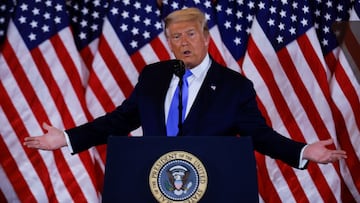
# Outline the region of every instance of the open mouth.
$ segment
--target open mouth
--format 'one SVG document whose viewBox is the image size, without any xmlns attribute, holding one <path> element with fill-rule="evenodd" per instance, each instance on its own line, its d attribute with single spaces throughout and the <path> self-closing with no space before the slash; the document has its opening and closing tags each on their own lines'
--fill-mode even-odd
<svg viewBox="0 0 360 203">
<path fill-rule="evenodd" d="M 191 54 L 191 51 L 187 50 L 185 51 L 183 51 L 183 55 L 187 56 Z"/>
</svg>

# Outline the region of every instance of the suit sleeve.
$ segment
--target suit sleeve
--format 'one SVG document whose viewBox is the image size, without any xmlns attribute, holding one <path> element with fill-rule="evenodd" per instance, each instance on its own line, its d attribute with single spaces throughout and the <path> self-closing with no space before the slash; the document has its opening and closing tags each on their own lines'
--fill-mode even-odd
<svg viewBox="0 0 360 203">
<path fill-rule="evenodd" d="M 121 105 L 111 112 L 108 113 L 103 116 L 97 118 L 91 122 L 66 130 L 66 132 L 69 136 L 69 139 L 73 150 L 73 154 L 83 151 L 93 146 L 107 143 L 107 140 L 110 135 L 121 136 L 128 136 L 131 131 L 137 129 L 140 125 L 140 121 L 137 102 L 137 92 L 135 87 L 129 98 L 124 101 Z"/>
</svg>

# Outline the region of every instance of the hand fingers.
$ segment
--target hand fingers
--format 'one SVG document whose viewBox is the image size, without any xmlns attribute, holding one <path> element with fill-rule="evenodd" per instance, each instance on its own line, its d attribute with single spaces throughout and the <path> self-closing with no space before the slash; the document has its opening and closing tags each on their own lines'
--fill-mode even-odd
<svg viewBox="0 0 360 203">
<path fill-rule="evenodd" d="M 37 138 L 33 137 L 27 137 L 24 139 L 25 141 L 23 144 L 28 147 L 31 148 L 38 148 L 35 146 L 38 146 L 40 142 Z"/>
<path fill-rule="evenodd" d="M 329 163 L 333 162 L 338 161 L 345 158 L 346 159 L 347 157 L 346 152 L 342 150 L 336 150 L 332 152 L 331 152 L 328 159 L 327 158 L 326 162 Z"/>
<path fill-rule="evenodd" d="M 34 148 L 39 149 L 47 150 L 49 149 L 48 146 L 42 143 L 41 139 L 40 139 L 37 137 L 27 137 L 26 139 L 25 137 L 25 142 L 23 143 L 26 147 L 30 148 Z"/>
</svg>

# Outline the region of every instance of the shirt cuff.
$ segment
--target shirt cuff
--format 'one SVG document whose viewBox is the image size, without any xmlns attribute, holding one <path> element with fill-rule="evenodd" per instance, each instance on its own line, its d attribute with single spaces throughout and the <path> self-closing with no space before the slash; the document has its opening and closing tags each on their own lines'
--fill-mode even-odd
<svg viewBox="0 0 360 203">
<path fill-rule="evenodd" d="M 309 145 L 305 145 L 302 149 L 300 154 L 299 167 L 301 169 L 303 169 L 306 165 L 308 162 L 308 160 L 304 159 L 303 160 L 303 155 L 305 148 Z"/>
<path fill-rule="evenodd" d="M 73 153 L 74 152 L 72 148 L 70 140 L 68 135 L 65 131 L 63 132 L 65 137 L 68 148 L 71 153 Z"/>
</svg>

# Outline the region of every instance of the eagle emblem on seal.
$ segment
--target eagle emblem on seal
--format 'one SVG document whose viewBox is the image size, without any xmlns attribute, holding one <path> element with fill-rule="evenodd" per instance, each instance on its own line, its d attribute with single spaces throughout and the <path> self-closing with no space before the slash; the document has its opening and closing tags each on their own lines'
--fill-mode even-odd
<svg viewBox="0 0 360 203">
<path fill-rule="evenodd" d="M 168 179 L 166 184 L 165 184 L 168 191 L 171 192 L 176 195 L 179 196 L 183 194 L 186 194 L 189 189 L 191 188 L 192 184 L 191 180 L 189 183 L 188 179 L 190 171 L 185 167 L 180 165 L 176 165 L 172 167 L 167 171 L 167 173 Z"/>
</svg>

